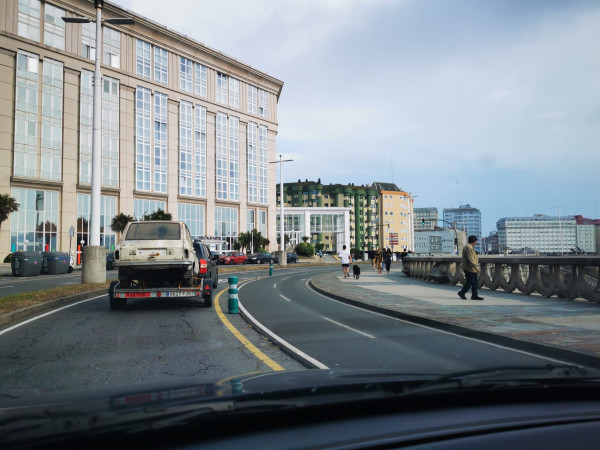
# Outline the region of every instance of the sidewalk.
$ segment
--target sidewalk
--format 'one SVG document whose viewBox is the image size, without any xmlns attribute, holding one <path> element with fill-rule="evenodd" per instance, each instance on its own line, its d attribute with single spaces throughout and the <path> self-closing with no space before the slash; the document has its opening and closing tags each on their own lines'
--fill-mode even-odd
<svg viewBox="0 0 600 450">
<path fill-rule="evenodd" d="M 393 264 L 391 273 L 379 275 L 367 265 L 361 265 L 362 272 L 359 280 L 343 278 L 342 271 L 315 276 L 311 283 L 316 290 L 345 302 L 435 328 L 538 354 L 561 360 L 600 368 L 600 305 L 583 301 L 574 301 L 556 298 L 547 298 L 535 295 L 527 296 L 516 291 L 512 293 L 480 289 L 479 294 L 485 301 L 471 301 L 469 292 L 465 301 L 456 295 L 461 286 L 436 284 L 408 277 L 401 273 L 401 263 Z"/>
</svg>

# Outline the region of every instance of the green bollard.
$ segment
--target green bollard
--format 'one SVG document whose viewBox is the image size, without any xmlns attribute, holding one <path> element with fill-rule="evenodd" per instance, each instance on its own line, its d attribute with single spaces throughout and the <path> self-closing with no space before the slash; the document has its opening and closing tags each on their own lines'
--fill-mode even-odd
<svg viewBox="0 0 600 450">
<path fill-rule="evenodd" d="M 272 276 L 273 274 L 273 264 L 271 261 L 269 271 L 269 276 Z"/>
<path fill-rule="evenodd" d="M 228 278 L 229 286 L 229 291 L 228 310 L 229 314 L 236 314 L 239 312 L 238 307 L 238 290 L 237 285 L 238 281 L 238 277 L 233 276 Z"/>
</svg>

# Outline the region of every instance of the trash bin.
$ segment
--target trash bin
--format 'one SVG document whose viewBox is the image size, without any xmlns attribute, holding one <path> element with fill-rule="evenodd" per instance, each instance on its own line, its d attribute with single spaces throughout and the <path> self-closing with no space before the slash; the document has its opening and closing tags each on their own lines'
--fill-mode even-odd
<svg viewBox="0 0 600 450">
<path fill-rule="evenodd" d="M 41 253 L 25 251 L 14 252 L 11 261 L 11 267 L 13 276 L 20 276 L 24 277 L 29 276 L 35 276 L 40 275 L 43 264 L 43 257 Z"/>
<path fill-rule="evenodd" d="M 68 253 L 60 252 L 42 252 L 43 262 L 42 273 L 53 274 L 61 274 L 68 273 L 70 265 L 70 257 Z"/>
</svg>

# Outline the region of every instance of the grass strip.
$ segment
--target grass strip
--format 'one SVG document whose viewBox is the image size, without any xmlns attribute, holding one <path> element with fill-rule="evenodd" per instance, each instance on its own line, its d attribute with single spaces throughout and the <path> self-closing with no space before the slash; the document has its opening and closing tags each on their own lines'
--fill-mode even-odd
<svg viewBox="0 0 600 450">
<path fill-rule="evenodd" d="M 111 281 L 101 284 L 81 284 L 57 287 L 49 289 L 31 292 L 16 294 L 0 298 L 0 314 L 2 314 L 40 304 L 49 301 L 73 295 L 95 291 L 101 289 L 108 289 Z"/>
</svg>

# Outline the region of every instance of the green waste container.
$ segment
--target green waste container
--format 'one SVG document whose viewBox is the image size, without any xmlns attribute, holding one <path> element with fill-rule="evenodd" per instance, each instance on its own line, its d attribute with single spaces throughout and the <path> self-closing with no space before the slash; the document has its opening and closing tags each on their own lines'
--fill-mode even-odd
<svg viewBox="0 0 600 450">
<path fill-rule="evenodd" d="M 40 275 L 43 264 L 43 258 L 42 253 L 26 251 L 21 251 L 19 252 L 14 252 L 11 261 L 11 267 L 13 276 L 19 276 L 23 277 Z"/>
<path fill-rule="evenodd" d="M 68 253 L 60 252 L 42 252 L 43 260 L 43 264 L 41 273 L 52 274 L 61 274 L 68 273 L 69 268 L 70 264 L 70 257 Z"/>
</svg>

